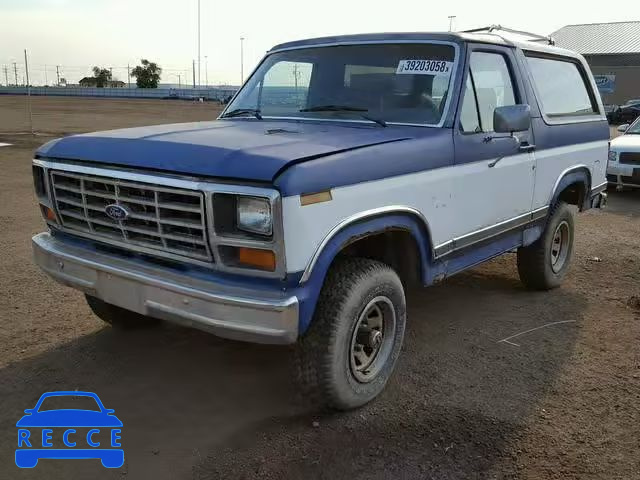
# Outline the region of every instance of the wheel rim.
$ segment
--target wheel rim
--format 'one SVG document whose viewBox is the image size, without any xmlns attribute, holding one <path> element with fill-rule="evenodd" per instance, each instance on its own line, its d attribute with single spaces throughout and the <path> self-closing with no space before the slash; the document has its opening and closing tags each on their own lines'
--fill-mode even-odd
<svg viewBox="0 0 640 480">
<path fill-rule="evenodd" d="M 550 260 L 552 269 L 554 273 L 558 273 L 564 266 L 568 256 L 570 244 L 570 232 L 568 223 L 566 221 L 562 221 L 556 228 L 552 239 Z"/>
<path fill-rule="evenodd" d="M 396 314 L 391 300 L 383 296 L 379 296 L 370 301 L 362 311 L 353 330 L 350 347 L 349 365 L 352 373 L 356 380 L 362 383 L 368 383 L 376 377 L 387 361 L 392 350 L 393 346 L 396 328 Z"/>
</svg>

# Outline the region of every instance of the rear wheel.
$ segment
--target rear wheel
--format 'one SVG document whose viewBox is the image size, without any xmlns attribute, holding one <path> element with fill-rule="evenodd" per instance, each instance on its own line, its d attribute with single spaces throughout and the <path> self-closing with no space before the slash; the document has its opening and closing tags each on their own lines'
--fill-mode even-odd
<svg viewBox="0 0 640 480">
<path fill-rule="evenodd" d="M 85 294 L 86 300 L 93 313 L 106 323 L 113 327 L 121 330 L 148 327 L 158 324 L 160 320 L 150 317 L 107 303 L 102 300 L 92 296 Z"/>
<path fill-rule="evenodd" d="M 344 410 L 356 408 L 369 402 L 382 392 L 393 371 L 403 343 L 406 318 L 406 306 L 404 292 L 400 279 L 393 269 L 381 262 L 360 258 L 345 258 L 337 261 L 328 273 L 318 301 L 313 322 L 298 346 L 297 358 L 298 378 L 305 394 L 321 406 Z"/>
<path fill-rule="evenodd" d="M 546 228 L 542 235 L 536 242 L 529 246 L 519 248 L 517 253 L 518 263 L 518 270 L 521 281 L 529 288 L 541 290 L 545 290 L 558 287 L 565 278 L 573 254 L 574 236 L 574 214 L 568 205 L 560 201 L 551 212 Z"/>
</svg>

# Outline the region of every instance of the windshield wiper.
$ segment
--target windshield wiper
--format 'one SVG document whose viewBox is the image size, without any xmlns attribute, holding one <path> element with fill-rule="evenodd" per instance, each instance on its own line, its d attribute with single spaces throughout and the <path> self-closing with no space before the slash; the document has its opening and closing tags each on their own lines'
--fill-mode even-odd
<svg viewBox="0 0 640 480">
<path fill-rule="evenodd" d="M 240 109 L 235 109 L 228 112 L 223 115 L 222 118 L 230 118 L 234 117 L 248 114 L 252 115 L 259 120 L 262 120 L 263 118 L 259 109 L 255 109 L 239 108 Z"/>
<path fill-rule="evenodd" d="M 387 124 L 384 120 L 375 118 L 361 113 L 359 112 L 366 112 L 369 110 L 365 108 L 343 105 L 335 105 L 332 104 L 328 105 L 322 105 L 306 108 L 299 110 L 301 112 L 353 112 L 358 113 L 361 118 L 368 120 L 377 124 L 383 127 L 387 127 Z"/>
</svg>

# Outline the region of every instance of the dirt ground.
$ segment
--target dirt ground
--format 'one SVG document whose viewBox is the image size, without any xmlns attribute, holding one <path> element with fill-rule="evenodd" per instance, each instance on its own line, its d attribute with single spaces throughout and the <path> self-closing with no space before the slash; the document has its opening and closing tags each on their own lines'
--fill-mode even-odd
<svg viewBox="0 0 640 480">
<path fill-rule="evenodd" d="M 175 101 L 34 98 L 36 138 L 24 134 L 24 97 L 0 97 L 0 142 L 13 143 L 0 152 L 0 258 L 0 479 L 152 478 L 157 479 L 261 478 L 274 479 L 640 479 L 640 192 L 611 192 L 609 209 L 581 214 L 577 221 L 577 245 L 571 271 L 563 287 L 547 293 L 525 291 L 518 280 L 514 255 L 507 255 L 455 277 L 437 287 L 409 291 L 407 339 L 394 377 L 380 399 L 351 413 L 323 414 L 306 410 L 298 400 L 291 379 L 292 349 L 230 342 L 203 333 L 170 326 L 118 335 L 91 314 L 81 294 L 51 281 L 32 263 L 30 237 L 44 228 L 34 200 L 30 169 L 33 150 L 54 135 L 117 127 L 215 118 L 216 106 Z M 123 422 L 124 468 L 107 471 L 95 460 L 42 460 L 34 470 L 19 470 L 14 464 L 17 430 L 14 423 L 48 390 L 79 390 L 95 391 Z"/>
</svg>

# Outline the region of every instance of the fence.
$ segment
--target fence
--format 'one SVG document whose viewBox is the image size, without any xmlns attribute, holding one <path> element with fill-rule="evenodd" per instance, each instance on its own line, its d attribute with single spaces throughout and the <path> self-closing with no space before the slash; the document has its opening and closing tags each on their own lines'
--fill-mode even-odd
<svg viewBox="0 0 640 480">
<path fill-rule="evenodd" d="M 213 100 L 222 101 L 235 94 L 235 89 L 211 88 L 154 88 L 106 88 L 84 87 L 30 87 L 31 95 L 38 96 L 74 96 L 97 97 L 120 98 L 146 98 L 169 99 L 180 99 L 189 100 L 201 98 L 205 100 Z M 0 87 L 0 95 L 27 95 L 27 87 L 19 87 Z"/>
</svg>

